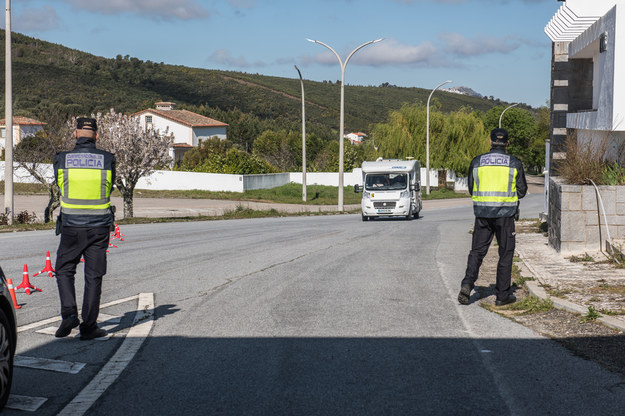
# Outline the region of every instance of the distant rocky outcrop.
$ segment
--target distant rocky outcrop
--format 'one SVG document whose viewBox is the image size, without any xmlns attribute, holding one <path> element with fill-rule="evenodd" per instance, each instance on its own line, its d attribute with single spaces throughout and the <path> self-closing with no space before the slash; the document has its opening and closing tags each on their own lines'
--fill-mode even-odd
<svg viewBox="0 0 625 416">
<path fill-rule="evenodd" d="M 464 86 L 458 86 L 449 88 L 445 89 L 441 89 L 447 92 L 454 93 L 462 95 L 470 96 L 474 97 L 483 98 L 484 96 L 478 93 L 472 89 L 468 87 Z"/>
</svg>

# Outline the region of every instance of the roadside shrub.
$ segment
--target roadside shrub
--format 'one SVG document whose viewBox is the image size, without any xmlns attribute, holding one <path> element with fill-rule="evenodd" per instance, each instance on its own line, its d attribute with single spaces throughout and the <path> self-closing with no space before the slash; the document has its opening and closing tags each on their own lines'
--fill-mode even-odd
<svg viewBox="0 0 625 416">
<path fill-rule="evenodd" d="M 25 210 L 18 213 L 15 219 L 18 224 L 32 224 L 36 222 L 37 221 L 37 217 L 35 213 L 33 212 L 29 213 L 29 212 Z"/>
<path fill-rule="evenodd" d="M 604 175 L 604 171 L 607 164 L 604 158 L 607 150 L 607 137 L 596 139 L 598 140 L 588 140 L 581 143 L 578 140 L 577 133 L 568 134 L 565 144 L 567 152 L 566 157 L 560 168 L 560 173 L 567 183 L 572 184 L 591 184 L 590 179 L 598 185 L 603 183 Z"/>
</svg>

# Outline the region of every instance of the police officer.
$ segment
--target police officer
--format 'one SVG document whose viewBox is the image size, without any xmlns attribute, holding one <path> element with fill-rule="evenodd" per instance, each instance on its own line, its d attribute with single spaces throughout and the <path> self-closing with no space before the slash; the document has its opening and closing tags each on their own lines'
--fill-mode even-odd
<svg viewBox="0 0 625 416">
<path fill-rule="evenodd" d="M 107 264 L 106 251 L 109 245 L 110 229 L 114 222 L 114 217 L 110 202 L 110 196 L 115 177 L 115 158 L 113 154 L 96 148 L 97 124 L 95 119 L 82 117 L 77 119 L 77 128 L 75 132 L 76 146 L 72 151 L 56 153 L 53 163 L 56 182 L 61 194 L 61 211 L 57 220 L 57 234 L 60 230 L 61 237 L 56 260 L 56 277 L 60 297 L 62 322 L 55 334 L 56 337 L 64 337 L 70 334 L 72 329 L 80 325 L 80 339 L 87 340 L 106 336 L 107 332 L 97 326 L 101 292 L 102 279 L 106 271 Z M 85 283 L 82 310 L 82 324 L 78 319 L 74 281 L 76 269 L 81 257 L 85 257 L 84 275 Z"/>
<path fill-rule="evenodd" d="M 505 129 L 497 128 L 491 131 L 491 151 L 478 156 L 472 160 L 468 174 L 468 187 L 472 196 L 475 219 L 471 250 L 469 254 L 465 276 L 461 283 L 461 289 L 457 300 L 463 305 L 469 304 L 470 295 L 477 279 L 480 267 L 494 236 L 496 237 L 499 247 L 499 258 L 497 270 L 495 293 L 497 307 L 515 302 L 516 298 L 511 292 L 511 271 L 515 246 L 515 215 L 518 209 L 519 198 L 523 198 L 528 190 L 522 162 L 514 156 L 506 154 L 508 143 L 508 133 Z"/>
</svg>

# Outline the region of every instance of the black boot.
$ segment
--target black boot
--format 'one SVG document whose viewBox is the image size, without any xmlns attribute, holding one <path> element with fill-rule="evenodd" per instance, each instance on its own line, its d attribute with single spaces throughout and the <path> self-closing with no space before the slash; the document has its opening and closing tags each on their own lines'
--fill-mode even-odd
<svg viewBox="0 0 625 416">
<path fill-rule="evenodd" d="M 80 323 L 80 322 L 76 315 L 72 315 L 63 319 L 58 329 L 55 334 L 55 337 L 59 337 L 59 338 L 68 336 L 70 334 L 72 329 L 77 327 Z"/>
<path fill-rule="evenodd" d="M 461 288 L 460 292 L 458 296 L 458 300 L 460 304 L 467 305 L 469 304 L 470 296 L 472 289 L 470 286 L 466 285 L 462 285 Z"/>
</svg>

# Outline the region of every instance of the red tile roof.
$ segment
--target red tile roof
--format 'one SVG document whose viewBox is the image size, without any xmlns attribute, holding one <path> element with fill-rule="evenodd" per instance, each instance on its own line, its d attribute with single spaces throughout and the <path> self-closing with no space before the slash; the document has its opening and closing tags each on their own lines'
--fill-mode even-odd
<svg viewBox="0 0 625 416">
<path fill-rule="evenodd" d="M 33 119 L 25 117 L 20 116 L 16 116 L 14 117 L 13 118 L 13 125 L 45 125 L 48 123 L 43 122 Z M 0 125 L 6 125 L 6 118 L 5 120 L 4 118 L 0 120 Z"/>
<path fill-rule="evenodd" d="M 146 113 L 152 113 L 190 127 L 223 127 L 228 126 L 228 124 L 209 118 L 187 110 L 170 110 L 148 109 L 133 114 L 134 117 Z"/>
</svg>

